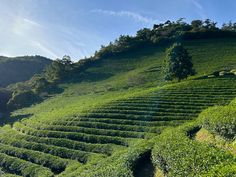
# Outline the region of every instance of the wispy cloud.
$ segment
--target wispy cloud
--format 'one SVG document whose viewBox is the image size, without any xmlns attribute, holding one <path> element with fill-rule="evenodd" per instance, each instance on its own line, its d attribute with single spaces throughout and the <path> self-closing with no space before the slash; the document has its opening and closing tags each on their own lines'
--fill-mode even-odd
<svg viewBox="0 0 236 177">
<path fill-rule="evenodd" d="M 22 19 L 24 22 L 29 24 L 33 26 L 40 27 L 42 26 L 37 22 L 27 18 L 22 18 Z"/>
<path fill-rule="evenodd" d="M 203 6 L 196 0 L 191 0 L 192 4 L 196 7 L 201 10 L 203 10 Z"/>
<path fill-rule="evenodd" d="M 31 41 L 33 46 L 37 49 L 41 50 L 46 56 L 48 56 L 52 57 L 52 59 L 60 58 L 59 57 L 59 56 L 47 47 L 41 43 L 37 41 Z"/>
<path fill-rule="evenodd" d="M 207 17 L 204 11 L 204 7 L 203 6 L 199 1 L 200 0 L 187 0 L 196 8 L 196 12 L 202 19 L 206 19 Z"/>
<path fill-rule="evenodd" d="M 48 43 L 46 43 L 44 38 L 44 34 L 46 29 L 38 22 L 30 18 L 23 15 L 17 15 L 8 13 L 4 13 L 5 17 L 6 18 L 1 21 L 0 22 L 0 36 L 3 41 L 5 41 L 0 44 L 0 55 L 6 55 L 10 56 L 21 55 L 29 55 L 38 54 L 47 56 L 53 58 L 57 58 L 58 56 L 55 52 L 55 50 L 53 50 L 49 47 L 48 46 L 50 45 L 44 45 Z M 4 30 L 7 29 L 9 30 Z"/>
<path fill-rule="evenodd" d="M 159 23 L 160 22 L 159 20 L 147 17 L 144 16 L 138 13 L 130 11 L 118 11 L 106 10 L 99 9 L 95 9 L 90 11 L 90 12 L 95 13 L 96 13 L 112 16 L 123 17 L 127 17 L 132 19 L 136 21 L 137 22 L 149 24 Z"/>
</svg>

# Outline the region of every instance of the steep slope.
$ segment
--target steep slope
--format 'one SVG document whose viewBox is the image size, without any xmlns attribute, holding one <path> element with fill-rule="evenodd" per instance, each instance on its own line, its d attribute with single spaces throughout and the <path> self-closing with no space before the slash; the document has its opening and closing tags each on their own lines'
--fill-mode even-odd
<svg viewBox="0 0 236 177">
<path fill-rule="evenodd" d="M 40 104 L 27 109 L 19 110 L 12 115 L 16 117 L 30 117 L 10 126 L 6 126 L 1 129 L 0 141 L 1 145 L 0 150 L 1 167 L 3 171 L 22 176 L 51 176 L 59 174 L 63 176 L 132 176 L 135 163 L 153 147 L 157 135 L 167 128 L 177 126 L 195 119 L 202 110 L 210 106 L 229 103 L 236 95 L 235 77 L 225 77 L 205 78 L 199 77 L 224 68 L 236 68 L 235 51 L 235 39 L 203 40 L 185 41 L 184 45 L 192 56 L 197 75 L 181 83 L 167 83 L 163 82 L 161 71 L 162 63 L 165 56 L 165 47 L 153 47 L 116 57 L 105 59 L 83 72 L 83 79 L 82 83 L 61 85 L 65 92 Z M 13 160 L 17 165 L 12 165 Z"/>
<path fill-rule="evenodd" d="M 41 73 L 45 67 L 51 63 L 51 60 L 47 58 L 39 56 L 30 56 L 14 57 L 12 58 L 8 57 L 0 56 L 0 87 L 4 87 L 8 85 L 13 83 L 25 81 L 30 79 L 34 74 Z"/>
</svg>

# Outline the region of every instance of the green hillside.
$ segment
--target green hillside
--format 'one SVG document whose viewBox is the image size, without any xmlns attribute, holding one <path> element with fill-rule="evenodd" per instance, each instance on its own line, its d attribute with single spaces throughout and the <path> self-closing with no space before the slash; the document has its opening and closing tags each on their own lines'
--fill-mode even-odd
<svg viewBox="0 0 236 177">
<path fill-rule="evenodd" d="M 163 24 L 154 25 L 152 29 L 140 29 L 135 36 L 126 36 L 122 35 L 116 40 L 103 47 L 91 57 L 74 63 L 66 56 L 53 62 L 43 73 L 35 76 L 28 81 L 11 86 L 12 92 L 11 97 L 5 105 L 7 110 L 15 110 L 7 120 L 13 124 L 3 126 L 0 130 L 0 162 L 1 172 L 8 175 L 49 177 L 53 176 L 114 177 L 184 176 L 223 176 L 230 177 L 236 175 L 235 164 L 235 102 L 230 103 L 236 96 L 236 73 L 235 47 L 236 39 L 235 30 L 230 23 L 225 25 L 220 29 L 211 20 L 199 21 L 192 21 L 190 25 L 181 19 L 175 22 L 168 21 Z M 188 73 L 189 77 L 176 77 L 173 81 L 166 81 L 166 71 L 177 71 L 181 74 Z M 18 109 L 30 105 L 30 108 Z M 183 67 L 181 72 L 178 66 Z M 172 67 L 167 69 L 163 66 Z"/>
<path fill-rule="evenodd" d="M 129 53 L 107 58 L 98 62 L 81 73 L 83 79 L 78 83 L 65 83 L 60 85 L 64 92 L 46 100 L 40 104 L 13 112 L 11 119 L 25 118 L 11 126 L 7 125 L 1 128 L 0 141 L 0 163 L 1 169 L 4 173 L 22 176 L 82 176 L 86 177 L 103 176 L 151 176 L 156 171 L 156 175 L 181 176 L 188 174 L 192 176 L 210 176 L 220 170 L 230 172 L 229 176 L 236 173 L 231 165 L 235 164 L 235 157 L 221 146 L 209 145 L 193 138 L 201 125 L 197 118 L 199 113 L 210 106 L 229 104 L 236 96 L 236 76 L 203 77 L 217 71 L 236 68 L 236 38 L 219 38 L 217 39 L 185 40 L 183 44 L 190 54 L 197 74 L 182 82 L 164 82 L 161 70 L 165 54 L 166 47 L 153 46 Z M 151 155 L 155 167 L 144 165 L 151 162 Z M 194 163 L 196 168 L 190 168 Z M 226 169 L 221 169 L 224 164 Z M 197 158 L 193 157 L 197 153 Z M 175 158 L 174 162 L 171 157 Z"/>
<path fill-rule="evenodd" d="M 5 87 L 11 84 L 18 82 L 22 82 L 30 79 L 34 74 L 41 73 L 45 68 L 45 67 L 51 63 L 51 60 L 47 58 L 39 56 L 33 56 L 11 57 L 0 56 L 0 87 Z"/>
</svg>

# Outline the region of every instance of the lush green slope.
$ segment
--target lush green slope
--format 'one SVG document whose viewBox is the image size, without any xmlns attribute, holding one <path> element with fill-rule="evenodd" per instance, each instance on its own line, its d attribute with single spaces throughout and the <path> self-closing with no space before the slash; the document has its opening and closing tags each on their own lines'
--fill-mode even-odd
<svg viewBox="0 0 236 177">
<path fill-rule="evenodd" d="M 138 159 L 150 152 L 157 140 L 164 140 L 169 134 L 165 133 L 159 138 L 160 133 L 167 128 L 174 127 L 187 123 L 196 118 L 201 111 L 210 106 L 229 103 L 236 95 L 235 77 L 200 78 L 205 74 L 209 74 L 217 70 L 228 68 L 236 68 L 235 51 L 236 39 L 214 39 L 204 40 L 185 41 L 184 45 L 192 56 L 197 75 L 180 83 L 167 83 L 163 81 L 161 69 L 165 53 L 165 47 L 152 47 L 111 58 L 104 59 L 98 62 L 83 73 L 83 79 L 80 83 L 60 85 L 65 89 L 63 93 L 47 100 L 40 104 L 14 112 L 13 117 L 29 117 L 11 126 L 6 126 L 1 129 L 0 140 L 0 165 L 3 171 L 22 176 L 51 176 L 55 175 L 64 176 L 133 176 L 133 170 Z M 218 163 L 222 163 L 226 160 L 232 161 L 232 156 L 223 151 L 218 161 L 210 161 L 216 157 L 206 154 L 207 164 L 207 169 L 198 164 L 198 171 L 187 171 L 193 174 L 200 171 L 205 173 Z M 207 147 L 199 146 L 206 151 L 210 149 Z M 189 142 L 190 140 L 183 138 L 184 142 Z M 210 152 L 218 153 L 217 149 Z M 155 153 L 159 150 L 156 146 Z M 11 165 L 14 160 L 15 165 Z M 182 166 L 184 171 L 186 166 Z M 153 157 L 156 157 L 154 152 Z"/>
<path fill-rule="evenodd" d="M 41 73 L 45 67 L 51 63 L 51 60 L 47 58 L 39 56 L 28 56 L 16 57 L 12 58 L 8 57 L 0 56 L 0 87 L 4 87 L 10 84 L 11 84 L 28 80 L 35 74 L 37 73 Z"/>
</svg>

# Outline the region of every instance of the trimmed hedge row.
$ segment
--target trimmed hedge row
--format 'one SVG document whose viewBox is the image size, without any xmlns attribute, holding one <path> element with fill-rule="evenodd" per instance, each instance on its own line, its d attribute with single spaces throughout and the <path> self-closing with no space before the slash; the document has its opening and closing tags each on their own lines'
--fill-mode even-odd
<svg viewBox="0 0 236 177">
<path fill-rule="evenodd" d="M 172 101 L 170 100 L 174 101 L 178 100 L 178 102 L 194 101 L 199 102 L 206 101 L 206 100 L 210 101 L 214 101 L 221 100 L 223 97 L 226 100 L 232 99 L 236 96 L 232 95 L 226 96 L 220 96 L 214 95 L 193 97 L 184 95 L 181 95 L 177 96 L 168 96 L 164 97 L 152 98 L 147 99 L 146 103 L 147 102 L 161 102 Z M 131 102 L 138 101 L 138 102 L 142 102 L 143 99 L 146 99 L 144 98 L 138 98 L 134 100 L 131 100 Z"/>
<path fill-rule="evenodd" d="M 77 160 L 82 163 L 86 163 L 89 158 L 92 154 L 85 152 L 77 150 L 73 150 L 61 147 L 54 146 L 50 145 L 46 145 L 41 143 L 30 142 L 23 140 L 12 138 L 2 138 L 1 136 L 0 141 L 1 143 L 10 145 L 16 147 L 20 148 L 24 148 L 28 149 L 42 152 L 46 153 L 63 158 Z"/>
<path fill-rule="evenodd" d="M 204 177 L 235 177 L 236 175 L 236 163 L 231 163 L 233 164 L 223 164 L 215 167 L 205 174 L 201 175 Z"/>
<path fill-rule="evenodd" d="M 119 130 L 123 131 L 138 132 L 149 132 L 149 131 L 151 127 L 144 126 L 138 125 L 140 126 L 134 125 L 121 125 L 105 123 L 96 122 L 78 121 L 58 121 L 53 123 L 56 125 L 60 125 L 73 126 L 87 127 L 89 128 L 104 129 Z"/>
<path fill-rule="evenodd" d="M 117 104 L 112 103 L 111 106 L 113 105 L 118 106 L 129 106 L 146 107 L 152 106 L 154 107 L 158 105 L 170 105 L 168 104 L 177 105 L 187 105 L 200 106 L 211 105 L 215 102 L 206 102 L 206 100 L 193 100 L 195 101 L 187 100 L 183 101 L 171 100 L 163 100 L 161 101 L 142 101 L 144 102 L 137 101 L 133 101 L 119 102 L 115 103 Z"/>
<path fill-rule="evenodd" d="M 120 109 L 101 109 L 91 112 L 94 114 L 99 114 L 101 113 L 106 114 L 106 113 L 111 114 L 113 113 L 118 114 L 122 114 L 139 115 L 153 115 L 153 116 L 168 112 L 175 113 L 198 113 L 202 111 L 199 109 L 183 109 L 177 108 L 179 109 L 171 108 L 167 108 L 169 107 L 163 108 L 157 106 L 159 105 L 157 105 L 155 110 L 150 111 L 148 110 L 138 110 Z"/>
<path fill-rule="evenodd" d="M 82 133 L 63 132 L 53 131 L 41 130 L 37 130 L 26 126 L 18 122 L 14 124 L 14 129 L 15 129 L 23 133 L 25 133 L 31 135 L 42 137 L 46 137 L 63 138 L 69 139 L 77 141 L 81 141 L 91 143 L 99 143 L 104 144 L 109 143 L 126 146 L 128 145 L 128 142 L 123 138 L 106 136 L 94 135 L 90 135 Z"/>
<path fill-rule="evenodd" d="M 0 166 L 10 172 L 20 175 L 28 177 L 52 177 L 55 175 L 47 168 L 43 167 L 39 165 L 34 164 L 30 162 L 16 158 L 17 157 L 12 157 L 2 153 L 0 153 Z"/>
<path fill-rule="evenodd" d="M 169 99 L 173 99 L 180 98 L 182 100 L 191 98 L 192 99 L 201 99 L 205 98 L 210 100 L 213 99 L 213 100 L 223 96 L 227 98 L 234 98 L 235 94 L 229 93 L 230 92 L 226 93 L 228 92 L 220 94 L 219 93 L 215 93 L 215 95 L 211 94 L 212 93 L 204 94 L 194 93 L 190 94 L 180 93 L 176 94 L 172 93 L 168 94 L 162 94 L 157 97 L 150 97 L 146 98 L 147 101 L 148 100 L 154 100 Z M 137 97 L 139 98 L 136 98 L 136 100 L 140 100 L 145 99 L 145 98 L 139 97 L 141 98 Z"/>
<path fill-rule="evenodd" d="M 90 128 L 86 128 L 75 126 L 62 125 L 58 125 L 36 124 L 31 124 L 27 126 L 29 126 L 35 128 L 39 130 L 48 130 L 53 131 L 70 132 L 77 132 L 89 134 L 95 135 L 99 135 L 112 136 L 126 138 L 144 138 L 145 134 L 140 132 L 123 131 L 117 130 L 109 130 Z"/>
<path fill-rule="evenodd" d="M 66 167 L 68 163 L 68 161 L 59 158 L 51 155 L 36 151 L 29 150 L 21 148 L 14 147 L 0 143 L 0 153 L 4 153 L 10 156 L 12 156 L 34 163 L 44 166 L 51 169 L 53 172 L 58 173 L 63 172 Z"/>
<path fill-rule="evenodd" d="M 236 139 L 236 107 L 234 106 L 216 106 L 203 111 L 199 116 L 199 118 L 200 120 L 201 118 L 203 127 L 214 133 L 219 135 L 227 139 L 234 140 Z"/>
<path fill-rule="evenodd" d="M 112 146 L 113 145 L 107 144 L 94 144 L 82 142 L 79 142 L 71 140 L 59 138 L 50 138 L 40 137 L 23 134 L 17 134 L 19 133 L 15 130 L 11 129 L 10 128 L 7 134 L 10 135 L 16 139 L 20 139 L 25 140 L 31 142 L 41 143 L 49 145 L 53 145 L 57 147 L 62 147 L 72 149 L 89 152 L 102 153 L 107 155 L 111 155 L 112 151 L 113 151 Z"/>
<path fill-rule="evenodd" d="M 168 120 L 172 120 L 185 119 L 184 117 L 185 115 L 186 119 L 191 119 L 187 117 L 194 117 L 198 115 L 195 113 L 176 113 L 166 112 L 164 113 L 159 113 L 159 115 L 151 116 L 153 115 L 132 115 L 128 114 L 108 113 L 90 113 L 83 115 L 81 115 L 81 117 L 85 117 L 90 118 L 88 117 L 95 118 L 107 118 L 120 119 L 137 120 L 154 121 L 162 120 L 163 121 Z M 174 119 L 171 119 L 172 118 Z"/>
<path fill-rule="evenodd" d="M 235 158 L 230 154 L 226 152 L 215 147 L 209 146 L 205 144 L 202 144 L 192 140 L 187 136 L 188 132 L 189 132 L 196 128 L 197 125 L 191 125 L 185 126 L 178 129 L 173 129 L 167 130 L 158 138 L 155 146 L 152 153 L 152 158 L 155 165 L 162 170 L 165 175 L 170 176 L 201 176 L 219 164 L 229 164 L 235 162 Z"/>
<path fill-rule="evenodd" d="M 110 105 L 103 108 L 104 109 L 109 109 L 113 110 L 114 109 L 125 110 L 129 111 L 127 110 L 134 111 L 134 110 L 141 111 L 159 111 L 160 109 L 160 108 L 177 109 L 188 109 L 186 110 L 191 109 L 189 110 L 194 109 L 195 109 L 195 110 L 207 108 L 208 106 L 204 105 L 206 106 L 191 106 L 193 105 L 188 106 L 184 104 L 182 105 L 170 104 L 172 105 L 167 104 L 169 105 L 163 104 L 156 104 L 150 107 L 148 104 L 146 107 L 136 106 L 130 106 L 128 105 L 124 106 Z"/>
<path fill-rule="evenodd" d="M 82 121 L 95 122 L 99 122 L 111 124 L 116 124 L 121 125 L 119 124 L 130 125 L 134 125 L 151 126 L 163 126 L 178 125 L 180 123 L 186 122 L 184 121 L 186 120 L 182 121 L 181 120 L 175 121 L 161 121 L 163 120 L 158 121 L 154 121 L 136 120 L 115 119 L 109 118 L 84 118 L 86 117 L 81 118 L 77 117 L 78 118 L 68 118 L 64 120 L 69 121 Z"/>
<path fill-rule="evenodd" d="M 96 165 L 91 164 L 86 168 L 79 168 L 76 170 L 71 171 L 60 175 L 60 177 L 66 176 L 69 177 L 77 176 L 84 177 L 134 177 L 133 172 L 133 170 L 138 160 L 143 157 L 146 153 L 150 151 L 154 144 L 155 140 L 152 139 L 147 141 L 142 141 L 131 147 L 130 147 L 124 151 L 120 151 L 114 154 L 114 155 L 103 160 L 98 164 Z"/>
</svg>

